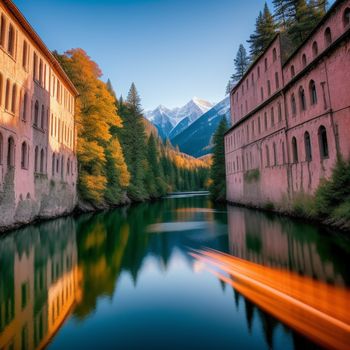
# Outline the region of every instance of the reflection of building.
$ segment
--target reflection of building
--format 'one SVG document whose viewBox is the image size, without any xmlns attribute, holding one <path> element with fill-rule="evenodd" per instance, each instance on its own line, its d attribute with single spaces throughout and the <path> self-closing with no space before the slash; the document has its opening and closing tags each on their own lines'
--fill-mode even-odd
<svg viewBox="0 0 350 350">
<path fill-rule="evenodd" d="M 43 348 L 57 331 L 75 303 L 80 298 L 78 283 L 77 250 L 74 227 L 72 219 L 62 219 L 61 224 L 54 222 L 46 225 L 47 230 L 31 232 L 25 229 L 21 238 L 25 239 L 23 235 L 29 235 L 29 241 L 36 243 L 28 243 L 28 248 L 21 252 L 15 241 L 16 237 L 10 236 L 1 242 L 0 249 L 1 265 L 6 264 L 5 268 L 11 271 L 12 278 L 8 278 L 9 274 L 1 269 L 0 312 L 0 349 L 36 349 Z M 53 227 L 58 224 L 61 228 L 68 231 L 61 238 L 59 231 Z M 13 256 L 12 264 L 8 264 L 5 249 Z M 3 286 L 4 276 L 7 280 L 7 285 Z"/>
<path fill-rule="evenodd" d="M 16 222 L 27 222 L 37 216 L 54 216 L 73 209 L 76 201 L 77 162 L 75 152 L 74 104 L 77 91 L 57 61 L 11 0 L 2 0 L 0 4 L 0 212 L 0 227 L 10 226 Z"/>
<path fill-rule="evenodd" d="M 315 228 L 313 232 L 311 226 L 303 227 L 296 224 L 283 223 L 283 221 L 270 219 L 263 213 L 253 212 L 245 209 L 230 207 L 229 205 L 228 210 L 229 242 L 230 253 L 235 256 L 253 262 L 263 265 L 291 270 L 301 274 L 310 276 L 323 281 L 327 281 L 339 284 L 344 284 L 343 276 L 334 263 L 334 256 L 328 258 L 326 250 L 319 249 L 319 243 L 317 239 L 319 234 Z"/>
<path fill-rule="evenodd" d="M 296 194 L 301 192 L 313 193 L 318 186 L 321 178 L 329 177 L 338 155 L 342 155 L 346 159 L 350 156 L 349 119 L 350 113 L 349 94 L 350 71 L 349 48 L 350 24 L 350 0 L 337 0 L 307 39 L 287 58 L 288 45 L 283 35 L 277 35 L 263 53 L 250 67 L 243 77 L 231 91 L 231 111 L 232 127 L 225 137 L 227 195 L 229 201 L 248 204 L 261 205 L 272 202 L 286 208 Z"/>
</svg>

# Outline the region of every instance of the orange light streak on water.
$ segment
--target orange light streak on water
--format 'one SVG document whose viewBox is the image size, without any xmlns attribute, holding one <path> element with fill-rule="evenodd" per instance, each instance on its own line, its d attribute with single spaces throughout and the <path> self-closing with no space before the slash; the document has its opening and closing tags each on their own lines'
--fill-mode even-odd
<svg viewBox="0 0 350 350">
<path fill-rule="evenodd" d="M 283 270 L 271 268 L 253 263 L 216 251 L 202 250 L 191 254 L 194 258 L 207 266 L 209 271 L 226 283 L 231 285 L 239 292 L 258 306 L 292 328 L 321 345 L 329 348 L 340 349 L 350 349 L 350 314 L 349 310 L 350 296 L 350 289 L 334 286 Z"/>
</svg>

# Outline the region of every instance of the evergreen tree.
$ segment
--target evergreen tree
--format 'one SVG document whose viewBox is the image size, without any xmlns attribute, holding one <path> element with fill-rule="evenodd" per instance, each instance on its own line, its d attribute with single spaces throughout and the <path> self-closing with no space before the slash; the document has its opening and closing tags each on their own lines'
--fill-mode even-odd
<svg viewBox="0 0 350 350">
<path fill-rule="evenodd" d="M 272 40 L 276 32 L 276 26 L 274 20 L 266 3 L 265 4 L 263 12 L 260 12 L 258 17 L 256 21 L 256 25 L 255 32 L 251 35 L 249 40 L 247 41 L 250 45 L 250 53 L 253 60 L 257 58 L 264 50 Z"/>
<path fill-rule="evenodd" d="M 246 51 L 245 47 L 241 44 L 240 44 L 236 57 L 234 61 L 235 73 L 231 76 L 231 80 L 232 82 L 236 82 L 240 80 L 243 76 L 247 70 L 249 66 L 249 58 Z"/>
<path fill-rule="evenodd" d="M 132 83 L 126 103 L 119 109 L 123 122 L 123 128 L 121 131 L 121 138 L 126 162 L 131 175 L 130 184 L 128 190 L 128 194 L 131 199 L 137 201 L 145 200 L 148 196 L 145 186 L 145 178 L 147 166 L 146 153 L 146 139 L 145 128 L 142 119 L 141 101 L 134 83 Z"/>
<path fill-rule="evenodd" d="M 290 0 L 273 0 L 274 10 L 274 16 L 276 21 L 279 28 L 283 31 L 287 30 L 289 26 L 290 16 L 289 18 L 291 2 Z"/>
<path fill-rule="evenodd" d="M 214 143 L 212 164 L 211 171 L 211 178 L 212 182 L 210 187 L 210 191 L 212 199 L 216 201 L 226 201 L 226 181 L 225 158 L 224 135 L 228 128 L 226 118 L 223 118 L 220 123 L 213 137 L 213 143 Z"/>
</svg>

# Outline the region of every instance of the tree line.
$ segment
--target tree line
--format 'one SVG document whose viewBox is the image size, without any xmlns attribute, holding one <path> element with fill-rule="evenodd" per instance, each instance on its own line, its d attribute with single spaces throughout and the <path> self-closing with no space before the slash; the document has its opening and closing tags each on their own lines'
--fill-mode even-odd
<svg viewBox="0 0 350 350">
<path fill-rule="evenodd" d="M 273 14 L 266 3 L 256 19 L 255 30 L 250 36 L 247 42 L 249 46 L 249 55 L 243 44 L 240 44 L 234 63 L 234 72 L 230 78 L 226 88 L 227 95 L 235 83 L 241 79 L 249 67 L 263 52 L 274 37 L 279 31 L 292 51 L 304 41 L 326 12 L 327 6 L 327 0 L 273 0 Z"/>
<path fill-rule="evenodd" d="M 143 116 L 141 105 L 141 100 L 134 83 L 132 83 L 126 100 L 117 97 L 110 81 L 106 83 L 101 80 L 102 72 L 96 63 L 81 49 L 73 49 L 61 54 L 54 52 L 55 56 L 79 92 L 75 113 L 77 136 L 77 144 L 76 148 L 79 172 L 78 181 L 78 193 L 81 200 L 97 206 L 117 205 L 130 201 L 141 201 L 158 198 L 171 191 L 204 189 L 208 182 L 209 172 L 208 164 L 202 161 L 183 154 L 171 146 L 170 142 L 164 143 L 150 126 Z"/>
</svg>

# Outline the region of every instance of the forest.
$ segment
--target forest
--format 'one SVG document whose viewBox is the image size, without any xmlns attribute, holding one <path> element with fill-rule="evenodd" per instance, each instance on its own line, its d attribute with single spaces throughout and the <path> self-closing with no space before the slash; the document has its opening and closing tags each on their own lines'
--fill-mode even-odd
<svg viewBox="0 0 350 350">
<path fill-rule="evenodd" d="M 79 200 L 83 203 L 88 203 L 96 207 L 104 207 L 159 198 L 169 192 L 205 189 L 208 185 L 209 179 L 209 163 L 181 153 L 168 142 L 163 142 L 158 136 L 157 132 L 143 116 L 140 97 L 134 83 L 132 83 L 126 100 L 117 96 L 110 81 L 105 82 L 101 79 L 102 73 L 98 65 L 81 49 L 73 49 L 61 54 L 54 52 L 55 56 L 79 92 L 75 110 L 77 139 L 76 146 L 79 172 L 78 185 Z"/>
</svg>

